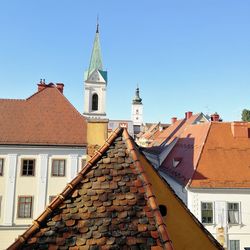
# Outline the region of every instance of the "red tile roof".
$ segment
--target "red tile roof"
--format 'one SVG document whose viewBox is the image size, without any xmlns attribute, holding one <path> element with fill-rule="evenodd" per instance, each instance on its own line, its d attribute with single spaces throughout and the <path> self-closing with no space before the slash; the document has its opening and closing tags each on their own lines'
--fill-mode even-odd
<svg viewBox="0 0 250 250">
<path fill-rule="evenodd" d="M 234 137 L 231 129 L 232 123 L 212 122 L 211 127 L 198 164 L 195 172 L 190 183 L 190 187 L 197 188 L 250 188 L 250 140 L 249 135 L 250 123 L 242 124 L 242 127 L 247 124 L 246 134 L 246 138 Z"/>
<path fill-rule="evenodd" d="M 179 135 L 177 141 L 175 145 L 166 158 L 160 167 L 160 171 L 166 172 L 167 174 L 171 176 L 175 179 L 181 184 L 186 185 L 192 177 L 194 173 L 203 148 L 204 143 L 208 132 L 209 131 L 210 123 L 205 123 L 203 124 L 199 124 L 186 126 L 184 130 Z M 174 161 L 180 163 L 176 166 L 174 166 Z"/>
<path fill-rule="evenodd" d="M 23 100 L 0 99 L 0 144 L 18 144 L 25 145 L 23 144 L 40 145 L 77 145 L 81 146 L 86 144 L 86 130 L 87 128 L 85 119 L 72 105 L 54 85 L 50 84 L 44 89 L 36 93 L 27 99 Z"/>
<path fill-rule="evenodd" d="M 184 130 L 186 126 L 193 123 L 201 114 L 202 113 L 198 113 L 198 114 L 193 115 L 188 119 L 181 119 L 172 124 L 167 128 L 162 131 L 155 139 L 150 145 L 151 146 L 159 146 L 165 143 L 171 142 L 173 139 L 174 138 Z"/>
<path fill-rule="evenodd" d="M 250 139 L 248 136 L 247 128 L 250 129 L 250 123 L 247 123 L 246 134 L 245 138 L 239 137 L 234 137 L 232 132 L 231 123 L 215 122 L 207 123 L 188 126 L 180 136 L 177 142 L 160 167 L 160 170 L 169 175 L 183 185 L 188 185 L 193 188 L 250 188 L 250 173 L 249 169 L 250 163 Z M 173 165 L 173 159 L 180 158 L 180 162 L 175 168 Z"/>
<path fill-rule="evenodd" d="M 52 201 L 46 209 L 34 222 L 28 230 L 11 245 L 8 249 L 59 249 L 60 246 L 64 249 L 89 249 L 89 247 L 95 247 L 95 249 L 132 249 L 137 246 L 141 249 L 165 249 L 169 250 L 173 249 L 171 242 L 168 235 L 166 226 L 161 215 L 154 195 L 143 166 L 140 161 L 139 156 L 139 152 L 126 129 L 118 128 L 105 143 L 87 163 L 77 176 L 69 183 L 60 195 Z"/>
</svg>

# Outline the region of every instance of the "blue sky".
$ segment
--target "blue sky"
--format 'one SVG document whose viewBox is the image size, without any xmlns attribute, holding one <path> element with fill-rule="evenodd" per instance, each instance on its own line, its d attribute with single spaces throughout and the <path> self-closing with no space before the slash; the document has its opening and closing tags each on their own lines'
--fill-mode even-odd
<svg viewBox="0 0 250 250">
<path fill-rule="evenodd" d="M 144 106 L 144 120 L 150 122 L 156 121 L 169 122 L 171 117 L 176 116 L 180 118 L 188 111 L 210 113 L 217 111 L 225 121 L 239 120 L 242 109 L 250 107 L 250 0 L 242 0 L 128 0 L 124 1 L 110 0 L 93 0 L 89 1 L 77 0 L 0 0 L 0 98 L 25 98 L 34 93 L 40 78 L 45 78 L 47 82 L 63 82 L 65 86 L 65 95 L 79 111 L 83 112 L 83 71 L 88 68 L 95 32 L 97 15 L 99 13 L 101 44 L 104 66 L 108 71 L 108 84 L 107 111 L 109 119 L 129 119 L 131 111 L 131 101 L 134 95 L 136 85 L 139 84 Z"/>
</svg>

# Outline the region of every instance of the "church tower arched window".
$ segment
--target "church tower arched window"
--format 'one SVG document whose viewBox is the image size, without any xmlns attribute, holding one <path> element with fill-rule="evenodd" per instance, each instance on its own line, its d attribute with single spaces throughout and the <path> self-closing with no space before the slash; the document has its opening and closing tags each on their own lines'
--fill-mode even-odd
<svg viewBox="0 0 250 250">
<path fill-rule="evenodd" d="M 98 95 L 97 94 L 93 94 L 92 99 L 92 109 L 93 111 L 97 111 L 98 109 Z"/>
</svg>

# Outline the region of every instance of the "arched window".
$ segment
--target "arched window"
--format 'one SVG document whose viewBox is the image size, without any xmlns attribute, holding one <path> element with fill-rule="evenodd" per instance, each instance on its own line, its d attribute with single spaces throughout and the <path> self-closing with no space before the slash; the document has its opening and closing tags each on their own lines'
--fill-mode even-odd
<svg viewBox="0 0 250 250">
<path fill-rule="evenodd" d="M 94 111 L 98 110 L 98 95 L 97 94 L 93 94 L 92 99 L 92 110 Z"/>
</svg>

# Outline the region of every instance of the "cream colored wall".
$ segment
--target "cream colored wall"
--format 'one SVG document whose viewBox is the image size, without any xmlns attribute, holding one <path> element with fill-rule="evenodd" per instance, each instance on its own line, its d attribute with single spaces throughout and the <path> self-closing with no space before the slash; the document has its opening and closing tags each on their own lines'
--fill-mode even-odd
<svg viewBox="0 0 250 250">
<path fill-rule="evenodd" d="M 51 195 L 55 195 L 61 192 L 69 181 L 73 178 L 71 168 L 74 168 L 77 173 L 81 168 L 81 160 L 86 158 L 86 148 L 79 148 L 53 147 L 49 148 L 42 147 L 38 148 L 32 147 L 0 147 L 0 158 L 6 158 L 4 165 L 4 169 L 3 176 L 0 176 L 0 195 L 2 198 L 0 220 L 0 250 L 5 249 L 11 244 L 18 235 L 22 234 L 27 227 L 43 210 L 48 203 L 49 197 Z M 24 219 L 17 218 L 18 200 L 18 196 L 33 196 L 32 211 L 32 218 Z M 12 225 L 6 225 L 3 221 L 4 214 L 10 212 L 4 208 L 8 207 L 5 195 L 9 193 L 5 190 L 8 182 L 14 183 L 13 187 L 15 195 L 13 206 L 14 208 L 12 220 Z M 51 177 L 51 167 L 52 159 L 66 159 L 66 177 Z M 35 170 L 35 176 L 30 176 L 26 177 L 21 175 L 21 167 L 22 159 L 36 159 Z M 16 176 L 15 180 L 9 178 L 9 154 L 13 154 L 17 155 L 16 170 Z M 41 196 L 39 192 L 40 188 L 45 189 L 44 195 L 46 196 L 44 206 L 39 208 L 39 201 L 41 201 Z M 41 155 L 48 159 L 47 166 L 39 166 L 42 164 Z M 41 171 L 48 167 L 47 173 L 44 179 L 41 179 Z"/>
<path fill-rule="evenodd" d="M 11 228 L 5 229 L 1 229 L 0 234 L 0 250 L 3 250 L 7 248 L 13 241 L 13 239 L 15 239 L 24 232 L 27 228 L 28 227 L 22 227 L 18 228 L 14 228 L 16 229 Z"/>
<path fill-rule="evenodd" d="M 5 186 L 5 179 L 4 177 L 7 170 L 5 167 L 7 163 L 8 165 L 8 160 L 6 156 L 0 154 L 0 158 L 3 158 L 4 159 L 4 163 L 3 176 L 0 176 L 0 225 L 3 221 L 3 213 L 4 205 L 3 207 L 4 202 Z"/>
<path fill-rule="evenodd" d="M 32 196 L 33 213 L 34 215 L 34 204 L 36 204 L 37 194 L 37 184 L 39 180 L 38 179 L 38 173 L 40 169 L 40 166 L 38 161 L 38 157 L 33 155 L 27 155 L 29 154 L 25 155 L 22 155 L 18 157 L 17 165 L 16 182 L 15 200 L 14 205 L 15 203 L 14 216 L 14 224 L 18 225 L 22 225 L 29 224 L 32 222 L 32 218 L 28 219 L 18 218 L 17 209 L 18 211 L 18 197 L 23 196 Z M 35 161 L 35 171 L 34 176 L 22 176 L 21 172 L 22 170 L 22 160 L 24 160 L 25 159 L 34 159 Z"/>
</svg>

